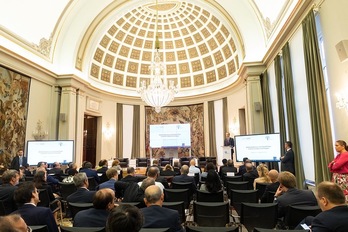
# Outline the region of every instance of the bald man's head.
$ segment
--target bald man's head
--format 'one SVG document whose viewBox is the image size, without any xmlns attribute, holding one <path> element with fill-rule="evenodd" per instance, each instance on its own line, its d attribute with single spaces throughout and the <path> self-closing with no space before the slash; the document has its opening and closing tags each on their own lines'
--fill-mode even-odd
<svg viewBox="0 0 348 232">
<path fill-rule="evenodd" d="M 183 165 L 180 170 L 181 174 L 186 174 L 186 176 L 189 172 L 189 167 L 187 165 Z"/>
<path fill-rule="evenodd" d="M 144 200 L 147 206 L 152 205 L 162 205 L 163 199 L 163 194 L 161 190 L 158 186 L 154 185 L 150 185 L 152 186 L 147 187 L 145 191 L 145 196 Z"/>
<path fill-rule="evenodd" d="M 273 169 L 271 169 L 268 174 L 269 177 L 272 182 L 273 183 L 277 182 L 278 176 L 279 174 L 277 170 Z"/>
</svg>

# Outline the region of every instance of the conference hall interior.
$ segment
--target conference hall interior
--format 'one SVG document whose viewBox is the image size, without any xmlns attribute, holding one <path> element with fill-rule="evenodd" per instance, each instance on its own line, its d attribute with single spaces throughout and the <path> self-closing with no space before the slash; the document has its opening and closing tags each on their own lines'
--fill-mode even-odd
<svg viewBox="0 0 348 232">
<path fill-rule="evenodd" d="M 35 169 L 39 160 L 51 164 L 57 160 L 66 169 L 68 162 L 75 162 L 79 168 L 87 160 L 97 167 L 100 160 L 107 160 L 109 167 L 116 158 L 120 161 L 124 176 L 128 167 L 134 167 L 136 175 L 144 175 L 146 169 L 154 160 L 173 165 L 175 161 L 187 165 L 192 158 L 204 173 L 206 163 L 213 162 L 219 170 L 224 158 L 232 159 L 236 168 L 243 164 L 243 157 L 251 158 L 255 167 L 263 162 L 271 169 L 282 171 L 279 159 L 285 153 L 284 142 L 291 141 L 293 145 L 296 182 L 299 189 L 314 189 L 321 181 L 330 181 L 332 175 L 327 167 L 336 155 L 335 140 L 348 140 L 347 131 L 348 100 L 346 83 L 348 72 L 348 17 L 345 11 L 348 7 L 348 2 L 344 0 L 148 0 L 139 1 L 111 0 L 10 1 L 0 0 L 0 162 L 3 169 L 8 168 L 19 149 L 23 149 L 31 170 Z M 259 148 L 257 139 L 251 155 L 245 154 L 254 141 L 242 151 L 242 138 L 277 138 L 278 153 L 264 155 L 256 153 Z M 224 144 L 226 132 L 235 140 L 234 152 Z M 56 146 L 68 146 L 62 155 L 55 153 Z M 172 138 L 175 133 L 183 135 L 183 139 Z M 40 145 L 47 146 L 40 152 Z"/>
</svg>

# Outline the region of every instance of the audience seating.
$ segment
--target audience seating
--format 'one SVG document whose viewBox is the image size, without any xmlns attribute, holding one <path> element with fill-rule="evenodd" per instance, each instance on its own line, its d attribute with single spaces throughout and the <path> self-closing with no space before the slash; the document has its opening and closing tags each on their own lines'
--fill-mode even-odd
<svg viewBox="0 0 348 232">
<path fill-rule="evenodd" d="M 243 181 L 242 176 L 227 176 L 224 174 L 222 178 L 223 180 L 224 185 L 226 188 L 227 184 L 228 181 L 233 182 L 241 182 Z"/>
<path fill-rule="evenodd" d="M 268 183 L 256 183 L 256 188 L 258 191 L 258 199 L 262 199 L 261 198 L 263 195 L 268 184 L 269 186 L 269 183 Z"/>
<path fill-rule="evenodd" d="M 265 202 L 261 202 L 264 203 L 273 203 L 274 202 L 274 198 L 275 192 L 269 191 L 267 191 L 266 194 L 266 198 Z"/>
<path fill-rule="evenodd" d="M 5 206 L 4 205 L 3 201 L 0 201 L 0 216 L 5 216 L 6 214 Z"/>
<path fill-rule="evenodd" d="M 170 228 L 140 228 L 142 229 L 138 232 L 169 232 L 170 230 Z"/>
<path fill-rule="evenodd" d="M 185 209 L 188 209 L 190 203 L 189 190 L 187 189 L 164 189 L 164 201 L 167 202 L 176 202 L 183 201 Z"/>
<path fill-rule="evenodd" d="M 198 164 L 197 164 L 200 169 L 205 168 L 207 163 L 207 161 L 206 157 L 199 157 L 198 160 Z"/>
<path fill-rule="evenodd" d="M 126 204 L 130 205 L 135 206 L 139 208 L 141 206 L 141 202 L 118 202 L 115 204 L 122 205 Z"/>
<path fill-rule="evenodd" d="M 189 191 L 189 199 L 191 200 L 193 199 L 193 195 L 195 194 L 196 189 L 193 189 L 192 184 L 191 182 L 176 182 L 172 181 L 171 185 L 172 189 L 188 189 Z"/>
<path fill-rule="evenodd" d="M 241 210 L 241 203 L 243 202 L 252 203 L 256 203 L 258 202 L 257 195 L 258 190 L 237 190 L 231 189 L 231 196 L 230 201 L 231 207 L 232 205 L 234 209 L 240 216 Z"/>
<path fill-rule="evenodd" d="M 61 221 L 62 219 L 62 211 L 61 204 L 58 198 L 52 201 L 51 202 L 48 193 L 46 189 L 38 189 L 39 193 L 39 197 L 40 201 L 38 202 L 37 206 L 46 207 L 51 209 L 52 213 L 58 212 L 59 210 L 60 216 Z"/>
<path fill-rule="evenodd" d="M 231 189 L 238 190 L 247 190 L 248 188 L 248 181 L 234 182 L 229 181 L 227 182 L 226 191 L 227 192 L 229 199 L 230 197 Z"/>
<path fill-rule="evenodd" d="M 278 229 L 276 230 L 272 229 L 258 228 L 254 228 L 253 232 L 287 232 L 291 231 L 292 232 L 304 232 L 304 230 L 286 230 Z"/>
<path fill-rule="evenodd" d="M 59 182 L 58 184 L 60 191 L 61 197 L 61 201 L 64 207 L 63 208 L 64 212 L 67 213 L 67 197 L 76 191 L 76 187 L 74 183 L 69 183 Z"/>
<path fill-rule="evenodd" d="M 196 201 L 199 202 L 224 202 L 224 199 L 223 190 L 221 190 L 216 193 L 212 193 L 200 190 L 197 190 L 196 193 Z"/>
<path fill-rule="evenodd" d="M 191 158 L 189 157 L 181 157 L 179 160 L 179 162 L 181 166 L 185 165 L 190 166 L 189 161 L 190 163 Z"/>
<path fill-rule="evenodd" d="M 88 182 L 89 184 L 88 189 L 91 191 L 95 191 L 98 184 L 97 183 L 97 182 L 94 177 L 88 177 Z"/>
<path fill-rule="evenodd" d="M 47 225 L 37 225 L 35 226 L 28 226 L 30 227 L 32 232 L 49 232 L 48 229 Z"/>
<path fill-rule="evenodd" d="M 150 162 L 149 158 L 137 158 L 136 161 L 136 167 L 148 167 Z"/>
<path fill-rule="evenodd" d="M 80 211 L 91 208 L 93 207 L 93 203 L 76 203 L 68 202 L 68 206 L 71 212 L 72 219 L 74 219 L 75 215 Z"/>
<path fill-rule="evenodd" d="M 185 209 L 184 201 L 180 201 L 178 202 L 163 202 L 162 207 L 168 208 L 171 209 L 178 211 L 181 221 L 181 223 L 185 223 L 186 222 L 186 218 Z"/>
<path fill-rule="evenodd" d="M 227 201 L 225 202 L 195 202 L 194 200 L 193 205 L 193 216 L 194 222 L 197 226 L 208 227 L 224 227 L 230 223 L 229 218 L 229 206 Z"/>
<path fill-rule="evenodd" d="M 278 216 L 277 218 L 278 207 L 277 203 L 246 203 L 242 202 L 241 205 L 240 223 L 244 225 L 248 232 L 252 232 L 254 228 L 254 227 L 258 227 L 267 228 L 271 229 L 276 227 Z"/>
<path fill-rule="evenodd" d="M 63 232 L 105 232 L 105 227 L 72 227 L 60 226 L 60 231 Z"/>
<path fill-rule="evenodd" d="M 288 205 L 287 211 L 284 218 L 284 223 L 286 228 L 289 229 L 294 229 L 305 217 L 310 216 L 315 216 L 321 212 L 321 210 L 319 206 L 310 206 L 290 205 L 289 207 Z"/>
<path fill-rule="evenodd" d="M 118 158 L 118 159 L 120 162 L 120 166 L 121 168 L 125 168 L 129 167 L 129 158 Z"/>
<path fill-rule="evenodd" d="M 167 166 L 165 165 L 170 164 L 172 167 L 172 158 L 162 157 L 159 159 L 159 166 L 162 167 Z"/>
<path fill-rule="evenodd" d="M 239 228 L 237 226 L 225 227 L 208 227 L 190 226 L 186 226 L 186 232 L 239 232 Z"/>
</svg>

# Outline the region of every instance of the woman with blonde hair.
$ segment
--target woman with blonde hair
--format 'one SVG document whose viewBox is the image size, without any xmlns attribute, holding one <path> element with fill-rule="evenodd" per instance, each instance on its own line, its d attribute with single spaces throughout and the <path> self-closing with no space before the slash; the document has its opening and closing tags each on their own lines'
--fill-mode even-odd
<svg viewBox="0 0 348 232">
<path fill-rule="evenodd" d="M 256 183 L 271 183 L 271 181 L 268 175 L 269 170 L 268 169 L 266 165 L 265 164 L 261 164 L 257 166 L 257 169 L 256 167 L 259 177 L 254 180 L 254 184 L 253 185 L 254 189 L 256 189 Z"/>
</svg>

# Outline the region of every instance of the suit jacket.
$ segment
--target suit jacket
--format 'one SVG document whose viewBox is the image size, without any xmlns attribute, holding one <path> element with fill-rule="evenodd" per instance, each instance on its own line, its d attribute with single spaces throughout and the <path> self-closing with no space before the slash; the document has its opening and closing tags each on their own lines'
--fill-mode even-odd
<svg viewBox="0 0 348 232">
<path fill-rule="evenodd" d="M 94 177 L 94 178 L 98 184 L 99 182 L 100 184 L 100 179 L 97 173 L 97 171 L 92 169 L 87 168 L 79 171 L 81 172 L 85 172 L 88 178 L 89 177 Z"/>
<path fill-rule="evenodd" d="M 101 189 L 105 188 L 109 188 L 113 190 L 115 190 L 115 187 L 114 187 L 116 180 L 114 179 L 109 179 L 109 180 L 103 183 L 101 183 L 98 187 L 97 185 L 98 190 Z"/>
<path fill-rule="evenodd" d="M 75 227 L 105 227 L 107 219 L 109 215 L 109 211 L 108 211 L 104 209 L 99 209 L 91 208 L 89 209 L 80 211 L 75 215 L 73 225 Z"/>
<path fill-rule="evenodd" d="M 295 175 L 294 160 L 294 153 L 292 149 L 289 149 L 284 155 L 283 159 L 281 161 L 281 170 L 284 171 L 288 171 Z"/>
<path fill-rule="evenodd" d="M 276 183 L 272 183 L 266 186 L 265 190 L 261 198 L 261 202 L 264 203 L 271 203 L 274 201 L 270 202 L 267 202 L 267 198 L 268 192 L 276 192 L 280 184 L 279 182 L 274 182 Z"/>
<path fill-rule="evenodd" d="M 128 182 L 134 182 L 138 183 L 139 182 L 139 178 L 135 176 L 129 175 L 126 176 L 119 181 Z"/>
<path fill-rule="evenodd" d="M 20 166 L 19 161 L 19 157 L 17 154 L 12 160 L 11 162 L 10 169 L 14 169 L 18 171 L 19 171 Z M 22 161 L 22 166 L 26 165 L 27 163 L 27 158 L 23 156 Z"/>
<path fill-rule="evenodd" d="M 196 189 L 196 187 L 197 189 L 196 184 L 194 179 L 195 178 L 187 175 L 181 174 L 183 175 L 175 176 L 174 175 L 172 182 L 191 182 L 192 184 L 192 189 Z"/>
<path fill-rule="evenodd" d="M 96 192 L 94 191 L 89 191 L 88 189 L 84 188 L 78 188 L 75 192 L 68 196 L 67 199 L 68 202 L 77 203 L 91 203 L 93 202 L 93 198 Z"/>
<path fill-rule="evenodd" d="M 63 174 L 63 170 L 59 168 L 53 168 L 49 170 L 48 173 L 49 174 L 54 174 L 59 175 Z"/>
<path fill-rule="evenodd" d="M 56 222 L 50 209 L 45 207 L 37 207 L 31 204 L 25 204 L 16 211 L 13 212 L 13 214 L 20 214 L 28 226 L 43 225 L 47 225 L 48 229 L 49 232 L 58 232 L 58 228 Z"/>
<path fill-rule="evenodd" d="M 179 213 L 175 210 L 170 209 L 166 208 L 156 205 L 154 205 L 141 209 L 142 212 L 144 217 L 144 221 L 143 228 L 170 228 L 170 232 L 179 232 L 183 231 L 180 220 Z"/>
<path fill-rule="evenodd" d="M 280 218 L 285 216 L 287 208 L 287 206 L 292 205 L 297 205 L 316 206 L 317 204 L 317 200 L 315 196 L 312 191 L 308 190 L 300 190 L 295 188 L 291 188 L 286 192 L 277 198 L 276 202 L 278 202 L 278 217 Z"/>
<path fill-rule="evenodd" d="M 237 168 L 235 167 L 225 166 L 224 166 L 220 167 L 220 169 L 219 174 L 222 179 L 226 174 L 228 172 L 232 172 L 237 173 Z"/>
<path fill-rule="evenodd" d="M 254 174 L 256 173 L 252 171 L 251 172 L 247 172 L 243 174 L 243 181 L 248 181 L 248 189 L 250 190 L 254 189 L 253 184 L 255 179 L 258 178 L 258 174 Z"/>
<path fill-rule="evenodd" d="M 6 214 L 9 214 L 18 209 L 16 203 L 13 198 L 14 194 L 14 192 L 17 188 L 17 186 L 14 186 L 10 184 L 4 184 L 0 186 L 0 200 L 3 201 L 3 202 L 5 209 Z"/>
<path fill-rule="evenodd" d="M 314 218 L 311 225 L 312 232 L 346 232 L 348 228 L 348 222 L 347 218 L 348 212 L 348 208 L 345 204 L 344 206 L 337 206 L 329 210 L 321 212 L 315 217 Z"/>
</svg>

